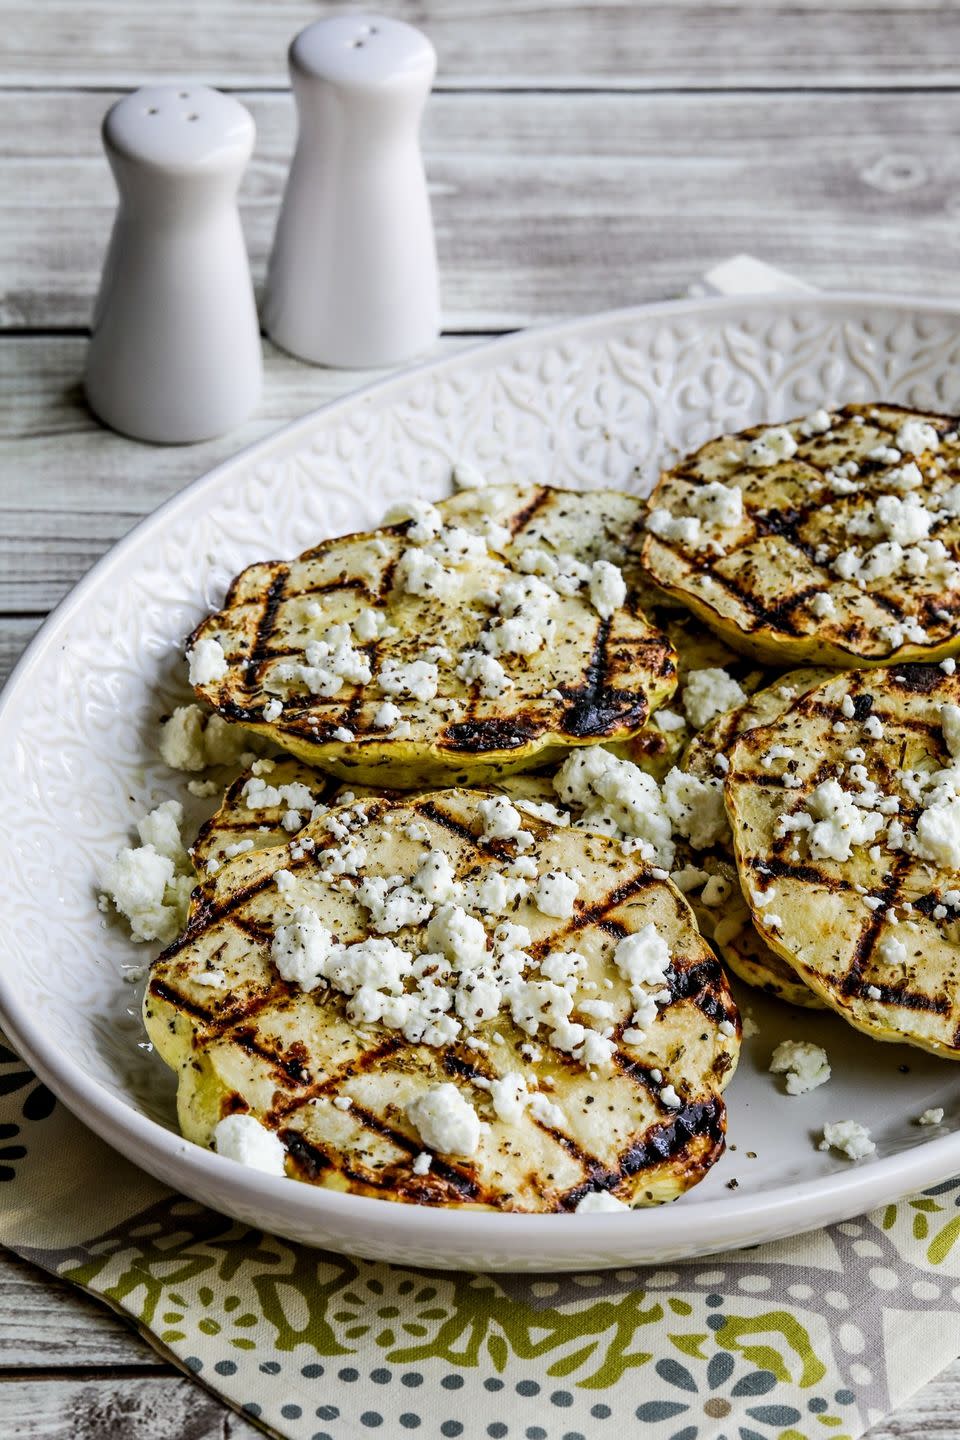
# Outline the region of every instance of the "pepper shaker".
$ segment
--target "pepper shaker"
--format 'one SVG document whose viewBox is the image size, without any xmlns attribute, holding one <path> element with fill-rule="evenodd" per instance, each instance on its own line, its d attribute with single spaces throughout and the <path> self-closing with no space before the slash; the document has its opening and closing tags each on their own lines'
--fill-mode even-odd
<svg viewBox="0 0 960 1440">
<path fill-rule="evenodd" d="M 133 437 L 156 443 L 187 443 L 213 437 L 241 423 L 259 402 L 262 368 L 260 335 L 249 265 L 236 202 L 238 186 L 253 147 L 255 128 L 249 112 L 234 99 L 201 85 L 145 87 L 117 102 L 106 114 L 101 135 L 117 183 L 119 202 L 94 312 L 85 381 L 89 405 L 108 426 Z"/>
<path fill-rule="evenodd" d="M 288 55 L 300 131 L 276 229 L 268 273 L 264 316 L 267 333 L 283 349 L 313 363 L 352 368 L 397 364 L 429 346 L 439 331 L 439 299 L 433 227 L 419 142 L 420 121 L 436 68 L 435 50 L 424 34 L 402 22 L 375 15 L 340 15 L 316 22 L 295 36 Z"/>
</svg>

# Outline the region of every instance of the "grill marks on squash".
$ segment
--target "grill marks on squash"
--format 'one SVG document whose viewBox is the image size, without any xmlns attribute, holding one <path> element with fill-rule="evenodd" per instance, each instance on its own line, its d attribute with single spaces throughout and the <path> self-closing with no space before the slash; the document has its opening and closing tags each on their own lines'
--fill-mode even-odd
<svg viewBox="0 0 960 1440">
<path fill-rule="evenodd" d="M 719 531 L 722 554 L 686 549 L 677 542 L 648 534 L 643 545 L 643 564 L 657 583 L 701 614 L 732 646 L 779 661 L 810 661 L 835 665 L 887 661 L 899 648 L 879 634 L 884 624 L 915 620 L 931 633 L 929 642 L 905 644 L 901 653 L 921 658 L 925 652 L 948 653 L 955 631 L 960 597 L 921 577 L 889 577 L 863 591 L 837 579 L 830 567 L 832 557 L 851 543 L 865 550 L 882 537 L 843 536 L 843 521 L 859 503 L 869 503 L 892 488 L 884 482 L 884 465 L 867 457 L 880 444 L 894 445 L 899 424 L 921 413 L 904 408 L 851 405 L 838 410 L 835 424 L 826 436 L 806 437 L 794 427 L 797 455 L 766 470 L 752 468 L 730 448 L 761 435 L 769 426 L 754 426 L 737 436 L 714 439 L 662 476 L 650 502 L 681 514 L 685 486 L 743 481 L 744 534 L 731 542 Z M 939 485 L 954 482 L 960 442 L 941 438 L 956 427 L 954 419 L 923 414 L 941 435 Z M 828 470 L 849 457 L 859 463 L 857 482 L 864 485 L 863 493 L 848 493 L 828 479 Z M 949 517 L 934 524 L 929 538 L 943 540 L 954 559 L 960 555 L 960 522 Z M 803 608 L 819 591 L 828 591 L 837 602 L 834 616 L 817 619 Z M 829 535 L 827 558 L 817 554 Z"/>
<path fill-rule="evenodd" d="M 229 930 L 238 929 L 264 952 L 274 928 L 263 899 L 279 866 L 308 878 L 331 840 L 316 829 L 317 849 L 293 861 L 285 848 L 242 855 L 199 890 L 189 929 L 154 965 L 145 1006 L 152 1034 L 176 1016 L 192 1035 L 180 1072 L 189 1073 L 203 1056 L 241 1052 L 257 1064 L 274 1096 L 262 1118 L 282 1135 L 293 1172 L 305 1180 L 413 1203 L 478 1205 L 501 1209 L 570 1210 L 586 1190 L 626 1185 L 632 1199 L 669 1198 L 698 1179 L 722 1151 L 725 1111 L 719 1092 L 735 1060 L 736 1046 L 711 1028 L 736 1014 L 719 966 L 691 926 L 683 900 L 603 836 L 560 830 L 524 816 L 540 848 L 549 843 L 573 846 L 590 874 L 607 877 L 600 894 L 595 887 L 570 920 L 553 920 L 530 950 L 538 957 L 595 928 L 609 943 L 654 913 L 675 939 L 675 960 L 666 978 L 672 995 L 655 1024 L 657 1059 L 643 1062 L 622 1045 L 623 1022 L 617 1025 L 613 1076 L 625 1090 L 612 1097 L 624 1138 L 604 1154 L 593 1151 L 573 1108 L 562 1128 L 527 1114 L 528 1135 L 539 1134 L 549 1153 L 566 1156 L 562 1180 L 546 1160 L 527 1161 L 507 1132 L 491 1163 L 435 1157 L 427 1176 L 412 1175 L 409 1161 L 421 1148 L 392 1097 L 396 1080 L 411 1074 L 454 1080 L 476 1104 L 484 1101 L 483 1083 L 510 1069 L 527 1069 L 518 1048 L 529 1039 L 504 1012 L 483 1029 L 505 1035 L 487 1056 L 458 1042 L 439 1049 L 414 1045 L 374 1024 L 352 1032 L 358 1051 L 310 1053 L 309 1038 L 319 1010 L 341 1027 L 345 998 L 328 989 L 305 996 L 268 969 L 266 987 L 239 974 L 226 990 L 211 990 L 200 1001 L 190 979 L 220 959 L 229 968 Z M 446 792 L 441 795 L 361 802 L 372 817 L 362 836 L 389 817 L 382 834 L 395 834 L 408 817 L 428 824 L 460 874 L 476 875 L 482 864 L 502 864 L 505 844 L 476 835 L 478 793 Z M 312 1103 L 328 1103 L 356 1082 L 384 1082 L 373 1107 L 358 1088 L 342 1121 L 351 1128 L 349 1142 L 340 1143 L 311 1124 Z M 590 1079 L 577 1062 L 543 1043 L 554 1085 L 543 1092 L 563 1107 L 567 1092 L 582 1096 Z M 234 1087 L 219 1098 L 220 1114 L 250 1107 L 248 1097 Z M 678 1112 L 658 1101 L 660 1085 L 673 1081 L 684 1101 Z M 663 1082 L 653 1082 L 651 1069 L 663 1070 Z"/>
<path fill-rule="evenodd" d="M 414 750 L 421 756 L 425 779 L 476 757 L 478 765 L 492 764 L 494 756 L 532 758 L 552 739 L 558 747 L 606 736 L 624 736 L 641 729 L 655 704 L 667 699 L 675 683 L 675 656 L 669 641 L 630 603 L 599 624 L 584 590 L 576 599 L 559 597 L 557 645 L 526 657 L 505 657 L 513 686 L 497 699 L 486 698 L 453 674 L 462 650 L 474 647 L 488 623 L 487 612 L 456 596 L 440 601 L 395 593 L 395 568 L 407 545 L 408 522 L 379 531 L 323 542 L 292 562 L 253 565 L 232 583 L 225 607 L 196 629 L 191 643 L 209 634 L 222 640 L 230 668 L 224 680 L 198 688 L 226 717 L 267 730 L 296 753 L 365 779 L 362 766 L 385 766 L 394 752 L 409 764 Z M 350 619 L 366 604 L 380 609 L 399 632 L 389 639 L 358 643 L 375 678 L 386 657 L 409 663 L 430 646 L 448 644 L 454 659 L 440 662 L 440 687 L 435 701 L 384 696 L 374 680 L 364 685 L 346 681 L 329 700 L 288 687 L 281 717 L 267 722 L 262 712 L 273 691 L 264 689 L 267 663 L 302 656 L 305 633 L 319 637 L 327 627 Z M 640 584 L 639 552 L 631 537 L 638 526 L 644 503 L 608 491 L 585 495 L 543 487 L 502 486 L 499 509 L 491 517 L 512 533 L 513 554 L 553 533 L 569 536 L 574 553 L 594 553 L 604 504 L 622 518 L 625 579 L 634 587 Z M 409 738 L 397 739 L 372 723 L 375 709 L 388 698 L 415 727 Z M 323 602 L 324 617 L 306 622 L 302 603 L 313 598 Z M 352 730 L 356 743 L 348 757 L 332 732 L 342 727 Z M 459 524 L 462 511 L 453 508 L 444 515 L 449 524 Z M 503 559 L 492 551 L 490 565 L 498 570 Z"/>
<path fill-rule="evenodd" d="M 726 786 L 738 863 L 765 888 L 776 884 L 777 892 L 769 907 L 782 918 L 781 931 L 764 925 L 764 909 L 750 903 L 762 935 L 814 991 L 855 1025 L 880 1039 L 905 1041 L 949 1058 L 960 1059 L 960 946 L 953 938 L 960 915 L 950 908 L 942 919 L 934 918 L 944 891 L 956 888 L 956 875 L 901 849 L 893 852 L 882 843 L 879 859 L 870 859 L 867 846 L 854 846 L 849 862 L 792 857 L 797 835 L 775 836 L 777 815 L 799 812 L 818 781 L 839 774 L 843 788 L 859 788 L 842 778 L 849 746 L 864 748 L 868 776 L 900 801 L 896 817 L 909 836 L 922 810 L 903 790 L 897 773 L 904 769 L 936 770 L 949 762 L 939 715 L 941 703 L 960 703 L 960 675 L 947 676 L 939 666 L 901 663 L 893 669 L 839 674 L 796 701 L 778 720 L 739 738 Z M 772 803 L 760 757 L 775 743 L 802 749 L 802 789 L 785 791 L 782 807 Z M 872 714 L 882 722 L 882 738 L 864 737 L 859 726 Z M 882 942 L 893 938 L 905 947 L 905 958 L 883 953 Z M 853 718 L 843 714 L 843 698 L 852 700 Z"/>
</svg>

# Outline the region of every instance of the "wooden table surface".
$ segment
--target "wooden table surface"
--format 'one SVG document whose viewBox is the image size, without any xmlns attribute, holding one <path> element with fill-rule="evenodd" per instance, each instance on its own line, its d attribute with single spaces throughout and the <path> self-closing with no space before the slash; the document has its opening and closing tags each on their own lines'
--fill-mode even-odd
<svg viewBox="0 0 960 1440">
<path fill-rule="evenodd" d="M 746 249 L 822 287 L 852 285 L 960 298 L 960 10 L 955 0 L 728 0 L 706 5 L 693 0 L 513 0 L 382 0 L 380 9 L 425 27 L 439 51 L 439 76 L 423 132 L 443 278 L 446 350 L 529 323 L 680 293 L 710 264 Z M 243 220 L 259 285 L 295 131 L 285 69 L 285 45 L 299 27 L 338 6 L 283 0 L 4 0 L 0 89 L 0 674 L 5 674 L 46 613 L 101 554 L 142 516 L 220 459 L 368 377 L 306 368 L 266 346 L 265 392 L 259 413 L 242 430 L 205 445 L 157 450 L 105 433 L 85 410 L 80 386 L 88 319 L 115 198 L 97 134 L 101 113 L 120 93 L 141 83 L 191 78 L 235 91 L 255 115 L 259 141 L 242 190 Z M 157 1358 L 118 1318 L 13 1257 L 0 1256 L 0 1436 L 50 1440 L 251 1440 L 256 1431 Z M 960 1362 L 870 1434 L 960 1436 Z"/>
</svg>

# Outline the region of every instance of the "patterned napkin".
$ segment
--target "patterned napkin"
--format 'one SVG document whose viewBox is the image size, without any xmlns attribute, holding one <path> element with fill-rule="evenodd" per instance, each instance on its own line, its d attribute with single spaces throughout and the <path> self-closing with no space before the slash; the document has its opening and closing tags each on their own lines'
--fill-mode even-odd
<svg viewBox="0 0 960 1440">
<path fill-rule="evenodd" d="M 294 1440 L 356 1440 L 369 1436 L 461 1437 L 465 1440 L 610 1440 L 625 1433 L 649 1440 L 850 1440 L 893 1409 L 957 1355 L 960 1288 L 960 1179 L 862 1218 L 794 1240 L 663 1268 L 549 1276 L 482 1276 L 391 1267 L 313 1250 L 251 1230 L 162 1187 L 101 1143 L 62 1107 L 5 1044 L 0 1059 L 0 1240 L 19 1254 L 80 1286 L 131 1318 L 150 1341 L 263 1429 Z"/>
</svg>

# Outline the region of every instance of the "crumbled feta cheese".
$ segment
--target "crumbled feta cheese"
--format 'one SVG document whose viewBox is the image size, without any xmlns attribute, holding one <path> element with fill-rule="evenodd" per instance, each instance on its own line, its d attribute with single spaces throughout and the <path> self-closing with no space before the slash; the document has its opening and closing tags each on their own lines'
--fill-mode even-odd
<svg viewBox="0 0 960 1440">
<path fill-rule="evenodd" d="M 476 468 L 467 462 L 459 461 L 454 465 L 451 478 L 454 488 L 458 492 L 462 491 L 484 489 L 488 483 L 486 477 Z"/>
<path fill-rule="evenodd" d="M 888 471 L 883 478 L 883 483 L 896 491 L 909 491 L 920 487 L 923 483 L 923 476 L 915 462 L 911 461 L 903 465 Z"/>
<path fill-rule="evenodd" d="M 420 660 L 404 663 L 394 659 L 386 659 L 383 664 L 377 677 L 377 683 L 382 692 L 389 695 L 409 696 L 422 702 L 435 698 L 438 688 L 438 670 L 436 664 Z"/>
<path fill-rule="evenodd" d="M 357 900 L 368 910 L 369 926 L 379 934 L 392 934 L 410 925 L 418 925 L 429 918 L 432 906 L 421 892 L 406 884 L 401 875 L 387 877 L 381 876 L 368 877 L 360 881 L 354 892 Z"/>
<path fill-rule="evenodd" d="M 858 807 L 853 796 L 843 790 L 836 779 L 829 779 L 820 783 L 808 798 L 806 804 L 807 814 L 816 822 L 806 831 L 811 855 L 816 859 L 833 859 L 841 862 L 850 859 L 852 845 L 872 843 L 883 826 L 883 816 Z M 782 817 L 777 830 L 782 829 L 786 817 Z"/>
<path fill-rule="evenodd" d="M 411 546 L 401 556 L 395 571 L 395 583 L 400 591 L 414 596 L 441 599 L 450 599 L 462 585 L 462 579 L 455 571 L 447 568 L 438 557 L 427 549 Z"/>
<path fill-rule="evenodd" d="M 745 456 L 747 463 L 756 468 L 769 468 L 794 456 L 797 450 L 797 445 L 790 431 L 785 426 L 771 427 L 748 444 Z"/>
<path fill-rule="evenodd" d="M 929 423 L 914 418 L 906 421 L 899 428 L 896 438 L 897 447 L 905 454 L 921 454 L 927 451 L 935 451 L 939 449 L 939 435 L 935 428 Z"/>
<path fill-rule="evenodd" d="M 552 643 L 556 630 L 556 623 L 551 614 L 559 598 L 556 591 L 535 576 L 524 575 L 505 580 L 497 600 L 498 617 L 480 637 L 481 647 L 494 656 L 507 653 L 527 656 Z"/>
<path fill-rule="evenodd" d="M 433 849 L 421 861 L 412 882 L 413 886 L 428 900 L 434 904 L 449 900 L 456 890 L 454 868 L 449 858 L 444 852 Z"/>
<path fill-rule="evenodd" d="M 371 670 L 365 653 L 353 647 L 350 627 L 344 623 L 328 627 L 322 639 L 309 641 L 304 648 L 304 661 L 284 660 L 274 664 L 264 684 L 269 689 L 288 684 L 301 685 L 311 694 L 326 698 L 334 697 L 346 682 L 353 684 L 366 684 L 371 678 Z"/>
<path fill-rule="evenodd" d="M 664 507 L 656 507 L 651 510 L 646 519 L 646 529 L 657 537 L 666 541 L 675 541 L 693 548 L 699 547 L 701 540 L 701 522 L 696 516 L 675 516 Z"/>
<path fill-rule="evenodd" d="M 704 886 L 700 897 L 703 904 L 710 908 L 718 907 L 729 898 L 732 888 L 731 882 L 721 875 L 711 875 Z"/>
<path fill-rule="evenodd" d="M 182 806 L 177 801 L 167 801 L 139 820 L 137 827 L 142 844 L 137 848 L 125 847 L 102 869 L 101 888 L 129 923 L 133 940 L 145 942 L 157 940 L 165 944 L 173 940 L 186 922 L 190 895 L 195 883 L 191 862 L 182 842 L 179 829 L 183 816 Z"/>
<path fill-rule="evenodd" d="M 524 1076 L 517 1072 L 509 1072 L 501 1077 L 490 1082 L 490 1100 L 497 1118 L 507 1124 L 515 1124 L 519 1123 L 530 1100 L 530 1096 Z"/>
<path fill-rule="evenodd" d="M 629 1211 L 630 1207 L 607 1191 L 588 1191 L 579 1201 L 574 1209 L 574 1213 L 593 1213 L 623 1211 Z"/>
<path fill-rule="evenodd" d="M 661 1087 L 659 1094 L 659 1098 L 662 1104 L 671 1109 L 679 1109 L 682 1105 L 682 1101 L 675 1088 L 672 1084 L 668 1084 Z"/>
<path fill-rule="evenodd" d="M 893 494 L 884 494 L 878 498 L 875 509 L 878 522 L 889 539 L 901 545 L 908 545 L 927 538 L 936 517 L 932 512 L 926 509 L 914 492 L 902 498 Z"/>
<path fill-rule="evenodd" d="M 374 713 L 372 722 L 375 729 L 391 729 L 402 720 L 402 712 L 393 702 L 385 701 L 380 704 Z"/>
<path fill-rule="evenodd" d="M 283 711 L 283 702 L 277 696 L 267 701 L 263 708 L 263 719 L 270 723 L 279 719 Z"/>
<path fill-rule="evenodd" d="M 609 619 L 616 609 L 624 604 L 627 593 L 627 587 L 621 571 L 616 565 L 604 560 L 596 560 L 591 567 L 588 591 L 591 603 L 602 619 Z"/>
<path fill-rule="evenodd" d="M 665 986 L 671 960 L 669 948 L 653 922 L 648 922 L 639 930 L 620 939 L 614 951 L 613 960 L 616 967 L 631 988 L 647 985 Z"/>
<path fill-rule="evenodd" d="M 824 1124 L 823 1138 L 819 1145 L 820 1150 L 832 1149 L 852 1160 L 859 1160 L 876 1151 L 875 1142 L 871 1139 L 869 1130 L 853 1119 Z"/>
<path fill-rule="evenodd" d="M 705 668 L 689 671 L 684 683 L 683 702 L 687 718 L 692 727 L 697 730 L 701 729 L 719 715 L 745 702 L 747 697 L 740 685 L 721 668 Z"/>
<path fill-rule="evenodd" d="M 382 611 L 369 607 L 364 607 L 352 621 L 352 627 L 354 635 L 361 643 L 369 643 L 381 637 L 388 626 L 386 617 Z"/>
<path fill-rule="evenodd" d="M 864 734 L 871 739 L 879 739 L 883 738 L 883 728 L 882 723 L 878 715 L 874 714 L 869 714 L 864 722 L 863 727 Z"/>
<path fill-rule="evenodd" d="M 393 526 L 410 521 L 414 522 L 406 531 L 407 538 L 416 543 L 425 543 L 439 534 L 443 528 L 443 516 L 434 504 L 411 496 L 408 500 L 396 502 L 385 512 L 381 522 L 381 526 Z"/>
<path fill-rule="evenodd" d="M 209 715 L 196 705 L 192 704 L 176 708 L 168 720 L 161 726 L 159 748 L 162 759 L 171 768 L 187 772 L 198 772 L 211 765 L 234 764 L 249 747 L 252 737 L 239 726 L 229 724 L 217 715 Z"/>
<path fill-rule="evenodd" d="M 566 1124 L 566 1117 L 561 1108 L 541 1093 L 535 1093 L 530 1096 L 529 1110 L 534 1119 L 544 1126 L 555 1129 L 562 1129 Z"/>
<path fill-rule="evenodd" d="M 832 417 L 826 409 L 821 408 L 813 412 L 800 422 L 799 428 L 801 435 L 807 438 L 827 433 L 832 427 Z"/>
<path fill-rule="evenodd" d="M 242 787 L 241 798 L 246 808 L 253 812 L 263 809 L 282 807 L 311 810 L 314 803 L 313 792 L 301 782 L 295 782 L 278 786 L 269 785 L 261 776 L 252 776 Z"/>
<path fill-rule="evenodd" d="M 956 669 L 956 659 L 949 657 L 940 662 L 940 667 L 946 675 L 950 675 L 954 674 Z"/>
<path fill-rule="evenodd" d="M 316 911 L 306 906 L 296 908 L 289 924 L 278 926 L 271 944 L 271 958 L 282 979 L 308 993 L 317 987 L 325 977 L 326 968 L 334 949 L 333 936 L 323 925 Z"/>
<path fill-rule="evenodd" d="M 877 954 L 885 965 L 903 965 L 907 960 L 907 947 L 895 935 L 884 935 L 879 942 L 877 948 Z"/>
<path fill-rule="evenodd" d="M 960 760 L 960 706 L 950 702 L 940 705 L 940 716 L 941 728 L 945 745 L 951 757 L 956 760 Z"/>
<path fill-rule="evenodd" d="M 474 969 L 482 965 L 487 958 L 487 935 L 482 923 L 477 919 L 468 915 L 462 907 L 449 902 L 442 905 L 430 921 L 426 934 L 427 945 L 431 951 L 437 951 L 457 963 L 460 969 Z"/>
<path fill-rule="evenodd" d="M 171 768 L 188 772 L 202 771 L 208 763 L 203 741 L 205 714 L 196 704 L 176 708 L 171 716 L 161 727 L 159 748 L 162 759 Z"/>
<path fill-rule="evenodd" d="M 476 650 L 467 650 L 463 655 L 456 669 L 456 675 L 467 684 L 477 684 L 480 695 L 484 698 L 497 699 L 513 686 L 513 682 L 508 676 L 503 666 L 495 657 Z"/>
<path fill-rule="evenodd" d="M 533 896 L 536 906 L 543 914 L 558 918 L 568 918 L 573 915 L 579 888 L 578 881 L 571 875 L 559 870 L 552 870 L 540 876 L 534 891 Z"/>
<path fill-rule="evenodd" d="M 820 591 L 811 599 L 811 612 L 817 618 L 830 618 L 836 614 L 836 605 L 833 597 L 828 591 Z"/>
<path fill-rule="evenodd" d="M 213 1126 L 212 1137 L 214 1148 L 219 1155 L 265 1173 L 280 1176 L 285 1176 L 284 1163 L 286 1152 L 277 1134 L 250 1114 L 235 1113 L 221 1119 Z"/>
<path fill-rule="evenodd" d="M 735 485 L 729 486 L 718 481 L 714 481 L 702 486 L 691 494 L 687 501 L 687 507 L 691 513 L 697 516 L 703 521 L 721 528 L 730 528 L 739 524 L 743 516 L 743 498 L 741 490 Z"/>
<path fill-rule="evenodd" d="M 492 796 L 478 801 L 477 808 L 481 823 L 482 836 L 487 839 L 509 839 L 518 840 L 522 844 L 529 844 L 532 839 L 531 835 L 522 829 L 522 817 L 519 811 L 503 796 Z"/>
<path fill-rule="evenodd" d="M 454 1084 L 448 1082 L 434 1087 L 407 1104 L 405 1114 L 423 1143 L 429 1150 L 444 1154 L 467 1156 L 475 1154 L 479 1146 L 481 1133 L 480 1122 L 476 1112 Z"/>
<path fill-rule="evenodd" d="M 926 1109 L 917 1119 L 917 1124 L 921 1126 L 932 1126 L 939 1125 L 944 1120 L 944 1109 L 940 1107 Z"/>
<path fill-rule="evenodd" d="M 412 1164 L 412 1172 L 418 1176 L 424 1176 L 429 1173 L 432 1161 L 432 1155 L 428 1152 L 422 1150 L 415 1158 Z"/>
<path fill-rule="evenodd" d="M 675 767 L 666 776 L 662 786 L 663 805 L 676 833 L 687 838 L 695 850 L 705 849 L 719 842 L 729 833 L 729 823 L 724 803 L 723 784 L 719 778 L 713 777 L 703 780 Z"/>
<path fill-rule="evenodd" d="M 943 799 L 925 809 L 918 819 L 915 838 L 915 848 L 918 855 L 946 869 L 960 869 L 960 797 L 954 795 Z"/>
<path fill-rule="evenodd" d="M 659 786 L 655 780 L 630 762 L 620 759 L 600 746 L 577 748 L 557 770 L 553 783 L 563 806 L 582 812 L 580 823 L 590 828 L 600 829 L 635 840 L 642 858 L 668 867 L 672 865 L 674 850 L 671 821 L 665 809 Z"/>
<path fill-rule="evenodd" d="M 197 798 L 210 798 L 217 794 L 221 788 L 214 780 L 204 780 L 192 779 L 186 783 L 188 791 Z"/>
<path fill-rule="evenodd" d="M 684 717 L 677 713 L 668 709 L 659 709 L 651 718 L 654 725 L 664 733 L 673 733 L 686 728 L 686 721 Z"/>
<path fill-rule="evenodd" d="M 805 1094 L 830 1080 L 831 1069 L 826 1052 L 821 1047 L 809 1042 L 786 1040 L 778 1044 L 772 1055 L 769 1067 L 770 1073 L 785 1075 L 785 1091 L 791 1095 Z"/>
<path fill-rule="evenodd" d="M 220 642 L 213 637 L 202 637 L 187 654 L 190 684 L 199 687 L 215 683 L 226 676 L 229 668 L 226 655 Z"/>
</svg>

